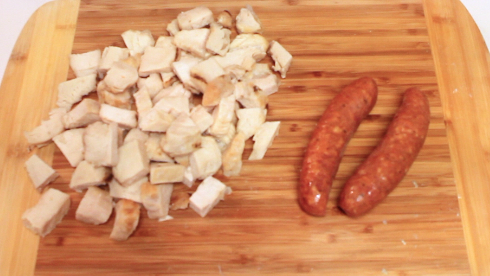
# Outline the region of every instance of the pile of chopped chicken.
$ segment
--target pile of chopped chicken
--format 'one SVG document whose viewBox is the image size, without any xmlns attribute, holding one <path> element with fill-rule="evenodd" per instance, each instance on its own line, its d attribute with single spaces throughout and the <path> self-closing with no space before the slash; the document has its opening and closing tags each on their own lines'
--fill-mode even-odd
<svg viewBox="0 0 490 276">
<path fill-rule="evenodd" d="M 233 19 L 228 11 L 221 12 L 215 19 L 211 10 L 203 6 L 181 13 L 166 26 L 170 36 L 160 36 L 156 41 L 150 31 L 128 30 L 121 35 L 127 48 L 111 46 L 81 54 L 71 54 L 70 65 L 77 78 L 59 84 L 57 107 L 51 111 L 49 119 L 25 135 L 30 144 L 41 146 L 53 141 L 74 169 L 69 187 L 85 194 L 76 211 L 76 220 L 95 225 L 106 223 L 115 208 L 115 220 L 110 239 L 127 240 L 139 223 L 141 206 L 145 208 L 150 219 L 170 220 L 169 210 L 191 208 L 203 217 L 232 190 L 214 176 L 221 168 L 223 176 L 239 176 L 242 166 L 242 158 L 246 140 L 252 138 L 254 142 L 249 160 L 261 160 L 279 132 L 280 122 L 266 122 L 268 96 L 278 91 L 280 80 L 275 71 L 284 79 L 292 61 L 292 55 L 277 41 L 268 42 L 261 34 L 263 26 L 251 6 L 242 8 L 236 18 L 237 36 L 232 40 Z M 70 198 L 66 193 L 48 187 L 38 204 L 25 212 L 23 219 L 26 226 L 41 236 L 48 234 L 69 210 Z M 36 189 L 41 190 L 58 177 L 58 173 L 35 154 L 25 164 Z M 173 185 L 182 183 L 190 188 L 202 180 L 192 196 L 172 202 Z M 259 63 L 268 54 L 274 59 L 273 72 L 267 63 Z M 96 90 L 98 101 L 89 95 Z"/>
</svg>

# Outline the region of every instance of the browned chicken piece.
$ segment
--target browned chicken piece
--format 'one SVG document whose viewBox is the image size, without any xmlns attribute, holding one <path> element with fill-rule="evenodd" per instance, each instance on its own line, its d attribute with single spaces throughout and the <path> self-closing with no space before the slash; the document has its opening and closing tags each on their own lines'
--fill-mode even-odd
<svg viewBox="0 0 490 276">
<path fill-rule="evenodd" d="M 84 151 L 83 136 L 85 132 L 85 128 L 79 128 L 67 130 L 56 136 L 52 138 L 54 142 L 63 154 L 70 164 L 70 166 L 75 167 L 84 159 Z"/>
<path fill-rule="evenodd" d="M 115 209 L 116 215 L 114 224 L 113 229 L 110 235 L 110 238 L 117 241 L 122 241 L 127 240 L 134 231 L 139 223 L 141 205 L 133 201 L 125 199 L 121 199 L 115 204 Z"/>
<path fill-rule="evenodd" d="M 179 164 L 165 163 L 152 163 L 150 173 L 150 180 L 151 184 L 161 184 L 178 183 L 183 181 L 184 175 L 185 167 Z"/>
<path fill-rule="evenodd" d="M 99 225 L 107 222 L 109 218 L 112 213 L 113 207 L 113 200 L 108 191 L 102 189 L 98 187 L 93 186 L 89 187 L 81 201 L 76 211 L 76 220 L 86 223 L 95 225 Z"/>
<path fill-rule="evenodd" d="M 97 166 L 115 166 L 118 162 L 118 128 L 116 123 L 106 124 L 102 122 L 96 122 L 86 127 L 85 132 L 83 137 L 85 150 L 84 154 L 85 160 Z"/>
<path fill-rule="evenodd" d="M 98 167 L 89 162 L 85 160 L 79 163 L 72 175 L 69 187 L 79 192 L 92 186 L 104 185 L 111 174 L 111 169 L 107 167 L 100 166 Z"/>
<path fill-rule="evenodd" d="M 228 96 L 233 94 L 235 87 L 233 83 L 230 75 L 222 75 L 217 77 L 208 83 L 207 87 L 202 99 L 202 105 L 207 107 L 214 106 L 218 105 L 221 99 Z"/>
<path fill-rule="evenodd" d="M 228 10 L 224 10 L 217 15 L 217 23 L 221 25 L 226 28 L 231 29 L 233 26 L 233 19 L 230 12 Z"/>
<path fill-rule="evenodd" d="M 45 162 L 37 155 L 33 154 L 25 163 L 25 167 L 30 178 L 35 188 L 40 191 L 50 183 L 56 179 L 59 175 L 54 169 Z"/>
<path fill-rule="evenodd" d="M 119 148 L 118 153 L 119 160 L 117 164 L 113 169 L 113 174 L 114 176 L 122 186 L 128 186 L 132 184 L 136 180 L 141 178 L 145 176 L 149 173 L 149 165 L 150 161 L 147 155 L 146 150 L 143 144 L 136 140 L 134 140 L 125 144 Z"/>
<path fill-rule="evenodd" d="M 221 99 L 218 105 L 213 112 L 213 123 L 207 131 L 212 135 L 218 137 L 227 135 L 228 131 L 229 131 L 229 127 L 235 115 L 235 96 L 236 95 L 232 94 L 228 96 Z"/>
<path fill-rule="evenodd" d="M 167 219 L 169 208 L 170 203 L 170 199 L 172 195 L 173 188 L 173 184 L 168 184 L 154 185 L 146 181 L 141 187 L 141 195 L 142 203 L 146 210 L 150 219 L 156 219 L 163 220 Z"/>
<path fill-rule="evenodd" d="M 193 9 L 181 13 L 177 16 L 177 20 L 180 30 L 187 30 L 198 29 L 204 27 L 208 25 L 214 21 L 212 12 L 208 7 L 200 6 Z"/>
<path fill-rule="evenodd" d="M 246 137 L 242 132 L 238 132 L 233 139 L 226 150 L 224 152 L 222 156 L 223 174 L 228 177 L 241 175 L 240 173 L 242 166 L 242 157 L 245 145 Z"/>
<path fill-rule="evenodd" d="M 42 194 L 37 204 L 33 207 L 25 211 L 22 217 L 22 219 L 24 226 L 42 237 L 43 237 L 50 233 L 61 221 L 68 211 L 70 206 L 71 201 L 69 195 L 58 190 L 51 188 Z"/>
</svg>

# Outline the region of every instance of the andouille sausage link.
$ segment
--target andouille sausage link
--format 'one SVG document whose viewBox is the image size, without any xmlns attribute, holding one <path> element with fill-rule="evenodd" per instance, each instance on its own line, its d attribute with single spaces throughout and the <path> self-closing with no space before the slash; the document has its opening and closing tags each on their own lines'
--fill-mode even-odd
<svg viewBox="0 0 490 276">
<path fill-rule="evenodd" d="M 405 92 L 402 103 L 389 126 L 385 135 L 373 152 L 368 157 L 356 170 L 356 171 L 347 181 L 341 192 L 339 200 L 339 206 L 348 216 L 357 217 L 365 214 L 381 202 L 398 184 L 403 179 L 416 158 L 424 143 L 428 130 L 430 119 L 430 111 L 428 99 L 418 88 L 410 88 Z"/>
<path fill-rule="evenodd" d="M 324 216 L 326 212 L 328 198 L 332 183 L 337 171 L 346 146 L 349 141 L 361 122 L 369 113 L 375 105 L 377 98 L 377 87 L 376 82 L 371 78 L 366 77 L 356 80 L 347 86 L 343 88 L 341 92 L 334 97 L 324 112 L 317 125 L 312 135 L 304 157 L 298 188 L 298 200 L 301 207 L 306 213 L 316 216 Z"/>
</svg>

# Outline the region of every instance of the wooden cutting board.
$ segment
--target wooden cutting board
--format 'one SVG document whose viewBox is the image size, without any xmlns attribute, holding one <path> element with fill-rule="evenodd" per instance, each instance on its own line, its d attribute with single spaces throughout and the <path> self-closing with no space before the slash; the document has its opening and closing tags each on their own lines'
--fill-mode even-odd
<svg viewBox="0 0 490 276">
<path fill-rule="evenodd" d="M 246 3 L 253 5 L 264 26 L 264 36 L 269 40 L 277 40 L 293 54 L 294 62 L 278 93 L 270 97 L 268 120 L 282 121 L 280 133 L 262 161 L 245 161 L 241 177 L 227 178 L 217 175 L 235 191 L 203 219 L 191 210 L 171 212 L 174 220 L 159 223 L 148 219 L 145 212 L 135 234 L 127 242 L 113 242 L 109 238 L 114 218 L 103 226 L 89 226 L 74 220 L 74 214 L 82 195 L 70 190 L 68 184 L 73 169 L 53 145 L 34 150 L 62 175 L 50 186 L 71 194 L 72 206 L 67 216 L 49 236 L 40 239 L 23 227 L 20 218 L 24 211 L 35 204 L 39 196 L 28 179 L 22 164 L 31 154 L 21 133 L 38 125 L 55 103 L 57 84 L 73 76 L 68 67 L 68 55 L 115 45 L 122 46 L 121 32 L 130 29 L 150 29 L 155 36 L 166 34 L 164 26 L 180 12 L 195 7 L 197 3 L 147 0 L 143 1 L 57 0 L 46 5 L 36 12 L 27 24 L 16 45 L 0 89 L 1 138 L 0 147 L 0 275 L 116 275 L 205 275 L 278 274 L 349 275 L 490 275 L 490 214 L 488 206 L 490 199 L 489 151 L 490 115 L 488 111 L 490 85 L 489 54 L 474 23 L 458 0 L 438 1 L 424 0 L 268 1 L 199 1 L 216 12 L 227 9 L 235 16 Z M 430 130 L 422 151 L 406 177 L 389 197 L 369 214 L 359 219 L 346 218 L 336 207 L 336 199 L 345 180 L 376 145 L 401 101 L 404 90 L 412 86 L 419 86 L 429 97 L 432 112 Z M 379 99 L 371 115 L 364 121 L 348 146 L 333 187 L 326 217 L 316 218 L 303 214 L 296 203 L 296 186 L 303 152 L 317 120 L 330 100 L 345 85 L 359 76 L 373 76 L 379 84 Z M 251 147 L 249 142 L 245 154 L 247 158 Z"/>
</svg>

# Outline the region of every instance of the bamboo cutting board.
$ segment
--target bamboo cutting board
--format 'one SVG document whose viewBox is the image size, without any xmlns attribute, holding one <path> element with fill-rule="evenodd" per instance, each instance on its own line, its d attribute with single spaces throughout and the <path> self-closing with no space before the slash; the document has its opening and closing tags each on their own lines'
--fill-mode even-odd
<svg viewBox="0 0 490 276">
<path fill-rule="evenodd" d="M 245 161 L 241 177 L 227 178 L 217 175 L 235 191 L 202 219 L 191 210 L 171 212 L 174 220 L 159 223 L 148 219 L 145 211 L 134 235 L 126 242 L 114 242 L 108 239 L 114 219 L 101 226 L 89 226 L 74 220 L 74 214 L 82 195 L 70 190 L 68 184 L 73 169 L 53 145 L 35 151 L 62 175 L 51 186 L 69 193 L 72 199 L 71 211 L 52 233 L 41 240 L 23 227 L 19 219 L 25 209 L 35 204 L 39 196 L 30 183 L 22 166 L 29 154 L 22 132 L 36 126 L 55 103 L 57 83 L 73 76 L 68 67 L 68 53 L 79 53 L 111 45 L 124 46 L 120 34 L 127 29 L 150 29 L 154 36 L 165 35 L 165 26 L 181 12 L 196 7 L 196 3 L 147 0 L 137 2 L 92 0 L 88 1 L 58 0 L 43 7 L 31 18 L 17 43 L 0 90 L 1 129 L 4 135 L 0 142 L 0 217 L 3 225 L 0 229 L 0 275 L 117 275 L 206 275 L 272 274 L 355 275 L 477 275 L 489 275 L 490 217 L 486 204 L 490 201 L 489 180 L 488 139 L 490 115 L 487 110 L 490 84 L 488 54 L 474 24 L 458 1 L 386 0 L 310 1 L 199 1 L 216 12 L 229 8 L 234 17 L 245 4 L 252 4 L 263 24 L 267 40 L 277 40 L 293 54 L 294 62 L 278 93 L 270 97 L 268 121 L 282 120 L 280 133 L 262 161 Z M 389 197 L 369 214 L 359 219 L 346 218 L 336 207 L 336 200 L 343 183 L 376 145 L 401 101 L 402 92 L 410 86 L 419 86 L 429 97 L 432 112 L 430 130 L 422 151 L 406 177 Z M 362 124 L 347 148 L 330 196 L 328 215 L 322 218 L 309 217 L 301 211 L 296 202 L 296 186 L 303 152 L 317 120 L 330 100 L 345 85 L 359 76 L 373 76 L 379 84 L 378 102 L 371 114 Z M 252 147 L 249 142 L 245 154 L 247 158 Z"/>
</svg>

